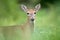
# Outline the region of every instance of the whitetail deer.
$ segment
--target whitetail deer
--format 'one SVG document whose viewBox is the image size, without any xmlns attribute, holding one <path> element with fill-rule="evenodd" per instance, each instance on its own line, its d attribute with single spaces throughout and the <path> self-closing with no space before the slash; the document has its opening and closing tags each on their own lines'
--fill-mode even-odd
<svg viewBox="0 0 60 40">
<path fill-rule="evenodd" d="M 28 9 L 25 5 L 21 5 L 21 8 L 26 12 L 27 16 L 27 20 L 26 24 L 21 25 L 23 26 L 18 25 L 6 27 L 2 28 L 0 26 L 0 32 L 1 30 L 6 31 L 5 33 L 8 37 L 11 36 L 10 40 L 12 37 L 12 35 L 14 35 L 16 31 L 16 29 L 21 29 L 22 33 L 22 40 L 30 40 L 31 32 L 32 31 L 34 31 L 34 22 L 36 13 L 40 8 L 41 7 L 39 3 L 38 5 L 36 5 L 34 9 Z"/>
</svg>

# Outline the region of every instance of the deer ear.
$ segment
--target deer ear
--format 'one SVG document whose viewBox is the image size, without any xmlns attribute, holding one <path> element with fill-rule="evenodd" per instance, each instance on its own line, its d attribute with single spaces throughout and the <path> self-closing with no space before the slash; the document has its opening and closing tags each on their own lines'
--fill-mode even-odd
<svg viewBox="0 0 60 40">
<path fill-rule="evenodd" d="M 35 11 L 37 12 L 41 7 L 40 3 L 39 5 L 38 3 L 35 7 Z"/>
<path fill-rule="evenodd" d="M 22 4 L 21 6 L 22 10 L 24 10 L 26 13 L 27 11 L 28 10 L 26 6 Z"/>
</svg>

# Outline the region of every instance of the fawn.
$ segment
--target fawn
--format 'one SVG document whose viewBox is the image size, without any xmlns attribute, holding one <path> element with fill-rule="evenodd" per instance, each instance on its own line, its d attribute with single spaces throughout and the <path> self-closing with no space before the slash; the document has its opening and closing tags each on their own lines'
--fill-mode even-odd
<svg viewBox="0 0 60 40">
<path fill-rule="evenodd" d="M 27 16 L 27 20 L 26 24 L 21 25 L 23 26 L 18 25 L 12 26 L 1 28 L 0 29 L 0 30 L 7 31 L 5 33 L 8 37 L 10 35 L 12 38 L 12 34 L 13 36 L 16 31 L 16 29 L 21 29 L 22 33 L 22 40 L 30 40 L 31 32 L 32 31 L 34 31 L 34 24 L 36 12 L 40 9 L 41 5 L 39 4 L 37 4 L 34 9 L 28 9 L 25 5 L 21 5 L 22 10 L 24 10 L 26 12 Z M 10 37 L 10 39 L 11 39 L 11 38 Z"/>
</svg>

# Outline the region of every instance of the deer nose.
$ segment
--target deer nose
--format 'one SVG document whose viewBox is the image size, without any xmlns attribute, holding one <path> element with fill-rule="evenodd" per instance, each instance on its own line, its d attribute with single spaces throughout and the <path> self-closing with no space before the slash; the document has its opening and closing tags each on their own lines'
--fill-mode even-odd
<svg viewBox="0 0 60 40">
<path fill-rule="evenodd" d="M 31 19 L 31 21 L 34 21 L 34 19 Z"/>
</svg>

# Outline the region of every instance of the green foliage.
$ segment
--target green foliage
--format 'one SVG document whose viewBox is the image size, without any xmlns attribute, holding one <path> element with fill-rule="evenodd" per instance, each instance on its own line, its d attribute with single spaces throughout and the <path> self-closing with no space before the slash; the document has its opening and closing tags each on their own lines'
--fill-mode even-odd
<svg viewBox="0 0 60 40">
<path fill-rule="evenodd" d="M 20 21 L 21 20 L 21 17 L 22 17 L 23 20 L 23 17 L 21 16 L 22 12 L 20 10 L 16 0 L 0 0 L 0 25 L 5 25 L 6 26 L 6 25 L 14 25 L 14 24 L 17 24 L 22 21 Z M 18 21 L 17 21 L 18 20 Z M 15 22 L 16 22 L 16 23 Z M 17 23 L 18 22 L 18 23 Z"/>
</svg>

